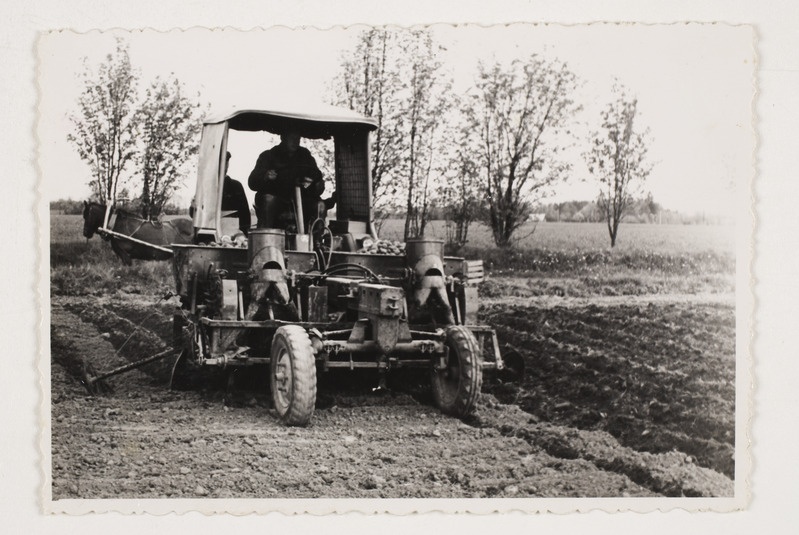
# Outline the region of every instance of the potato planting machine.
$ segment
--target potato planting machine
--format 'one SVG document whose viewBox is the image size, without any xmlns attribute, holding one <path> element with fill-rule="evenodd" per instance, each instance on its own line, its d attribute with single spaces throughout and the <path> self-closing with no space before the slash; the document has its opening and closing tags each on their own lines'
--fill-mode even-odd
<svg viewBox="0 0 799 535">
<path fill-rule="evenodd" d="M 302 113 L 264 108 L 239 109 L 208 118 L 203 129 L 194 215 L 195 245 L 172 245 L 174 275 L 181 306 L 175 315 L 175 331 L 181 352 L 173 373 L 173 385 L 184 385 L 193 369 L 251 367 L 255 373 L 268 373 L 274 406 L 282 421 L 289 425 L 307 425 L 313 417 L 318 373 L 336 369 L 374 368 L 380 386 L 388 373 L 401 368 L 428 368 L 435 402 L 444 413 L 461 416 L 471 412 L 480 393 L 484 370 L 503 370 L 509 365 L 520 373 L 521 361 L 518 357 L 503 359 L 495 331 L 477 322 L 477 284 L 483 280 L 482 262 L 443 256 L 443 241 L 422 237 L 384 248 L 373 225 L 372 186 L 369 165 L 369 132 L 376 128 L 376 122 L 347 110 L 328 107 Z M 291 129 L 310 139 L 332 139 L 335 147 L 335 180 L 337 204 L 335 220 L 316 219 L 305 232 L 302 216 L 298 214 L 296 229 L 251 228 L 246 245 L 223 234 L 221 202 L 228 134 L 229 130 L 281 132 Z"/>
</svg>

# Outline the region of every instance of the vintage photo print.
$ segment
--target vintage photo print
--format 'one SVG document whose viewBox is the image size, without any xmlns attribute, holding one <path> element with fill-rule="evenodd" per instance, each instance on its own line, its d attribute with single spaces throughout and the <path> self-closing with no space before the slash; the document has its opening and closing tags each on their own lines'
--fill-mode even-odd
<svg viewBox="0 0 799 535">
<path fill-rule="evenodd" d="M 748 504 L 752 295 L 749 284 L 756 60 L 752 27 L 721 24 L 517 24 L 503 25 L 362 26 L 301 29 L 49 32 L 38 38 L 38 152 L 43 323 L 41 348 L 43 505 L 46 512 L 339 512 L 668 510 L 736 510 Z"/>
</svg>

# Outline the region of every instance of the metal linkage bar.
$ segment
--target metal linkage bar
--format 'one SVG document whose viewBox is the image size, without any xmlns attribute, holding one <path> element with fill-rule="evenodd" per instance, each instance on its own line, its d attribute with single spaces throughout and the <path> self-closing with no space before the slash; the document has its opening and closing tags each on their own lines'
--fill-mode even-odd
<svg viewBox="0 0 799 535">
<path fill-rule="evenodd" d="M 495 360 L 495 362 L 483 362 L 483 369 L 492 369 L 503 370 L 505 367 L 500 348 L 498 338 L 494 329 L 490 327 L 481 325 L 465 325 L 474 335 L 489 335 L 491 338 L 491 342 Z"/>
<path fill-rule="evenodd" d="M 207 358 L 202 361 L 202 365 L 207 366 L 218 366 L 222 367 L 233 366 L 248 366 L 269 364 L 272 359 L 265 357 L 233 357 L 222 356 L 218 357 L 213 357 Z"/>
<path fill-rule="evenodd" d="M 431 364 L 430 360 L 426 359 L 405 360 L 391 359 L 390 362 L 362 361 L 327 361 L 324 365 L 328 368 L 345 368 L 349 369 L 362 368 L 385 369 L 392 368 L 429 368 Z"/>
<path fill-rule="evenodd" d="M 361 342 L 353 342 L 338 340 L 323 340 L 323 346 L 324 350 L 331 353 L 376 354 L 382 353 L 376 342 L 368 340 Z M 416 340 L 408 342 L 399 342 L 390 351 L 388 356 L 400 354 L 435 354 L 444 352 L 444 347 L 443 343 L 433 340 Z"/>
<path fill-rule="evenodd" d="M 221 320 L 202 317 L 199 321 L 204 325 L 210 327 L 233 328 L 256 328 L 275 329 L 281 326 L 288 325 L 298 325 L 305 328 L 315 328 L 319 329 L 338 328 L 352 329 L 353 323 L 348 323 L 334 324 L 323 322 L 304 322 L 277 320 L 278 319 L 261 321 L 245 320 Z"/>
<path fill-rule="evenodd" d="M 179 349 L 171 348 L 154 355 L 113 369 L 102 373 L 96 376 L 89 376 L 88 374 L 83 378 L 84 384 L 89 392 L 93 394 L 95 390 L 95 384 L 108 378 L 140 367 L 145 365 L 165 358 L 179 351 Z"/>
<path fill-rule="evenodd" d="M 101 235 L 107 235 L 113 237 L 130 241 L 156 249 L 166 253 L 173 254 L 172 249 L 157 245 L 123 234 L 108 229 L 100 228 L 96 231 Z"/>
</svg>

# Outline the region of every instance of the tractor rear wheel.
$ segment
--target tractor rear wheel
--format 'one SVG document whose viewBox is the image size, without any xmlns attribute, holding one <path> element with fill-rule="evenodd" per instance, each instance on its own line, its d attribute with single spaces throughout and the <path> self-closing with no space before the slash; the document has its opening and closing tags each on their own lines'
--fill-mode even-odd
<svg viewBox="0 0 799 535">
<path fill-rule="evenodd" d="M 301 326 L 289 325 L 278 328 L 273 337 L 271 348 L 270 383 L 274 405 L 281 419 L 285 424 L 293 426 L 304 426 L 309 423 L 313 415 L 316 399 L 316 370 L 314 354 L 309 336 Z"/>
<path fill-rule="evenodd" d="M 481 390 L 482 382 L 482 368 L 480 348 L 473 334 L 464 326 L 458 325 L 448 327 L 446 334 L 446 343 L 449 350 L 447 367 L 443 369 L 432 368 L 432 386 L 433 394 L 436 404 L 442 412 L 459 417 L 465 416 L 472 412 Z"/>
</svg>

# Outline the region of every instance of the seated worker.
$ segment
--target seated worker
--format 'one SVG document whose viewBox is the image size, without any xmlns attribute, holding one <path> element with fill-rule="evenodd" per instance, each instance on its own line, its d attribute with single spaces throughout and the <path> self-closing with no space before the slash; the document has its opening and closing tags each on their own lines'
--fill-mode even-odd
<svg viewBox="0 0 799 535">
<path fill-rule="evenodd" d="M 325 186 L 322 174 L 309 150 L 300 146 L 300 135 L 295 131 L 289 131 L 281 135 L 281 143 L 261 153 L 254 168 L 249 177 L 248 182 L 250 189 L 256 191 L 255 204 L 258 228 L 288 228 L 287 221 L 294 221 L 295 186 L 300 186 L 306 232 L 308 224 L 324 213 L 324 202 L 320 200 Z"/>
<path fill-rule="evenodd" d="M 241 183 L 233 179 L 227 175 L 231 153 L 227 152 L 226 156 L 225 171 L 221 207 L 224 217 L 237 217 L 239 222 L 238 228 L 247 236 L 251 225 L 251 219 L 249 205 L 244 189 Z M 223 213 L 233 211 L 233 213 L 225 214 Z"/>
</svg>

